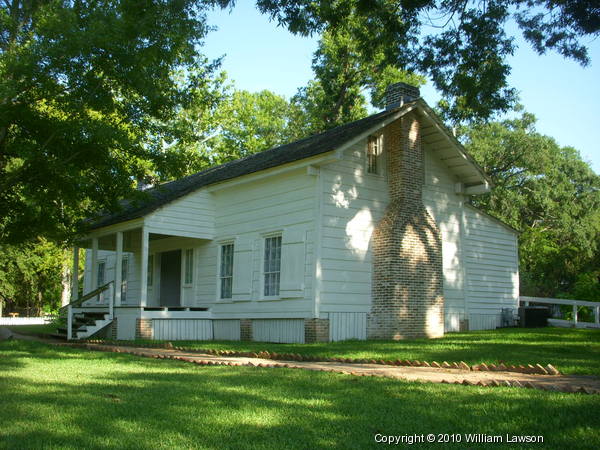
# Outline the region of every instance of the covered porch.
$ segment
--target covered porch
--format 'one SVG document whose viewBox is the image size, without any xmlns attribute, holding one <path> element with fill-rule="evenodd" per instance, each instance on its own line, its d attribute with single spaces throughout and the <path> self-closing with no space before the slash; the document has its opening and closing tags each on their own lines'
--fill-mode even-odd
<svg viewBox="0 0 600 450">
<path fill-rule="evenodd" d="M 194 281 L 196 277 L 195 270 L 197 266 L 197 248 L 210 244 L 211 239 L 203 237 L 191 237 L 183 233 L 152 229 L 141 221 L 118 229 L 99 229 L 78 242 L 73 252 L 73 273 L 77 273 L 79 266 L 80 249 L 85 249 L 83 296 L 110 282 L 114 282 L 113 306 L 117 308 L 122 306 L 148 308 L 183 310 L 194 306 Z M 106 305 L 110 301 L 108 292 L 104 291 L 85 302 L 87 306 Z M 80 289 L 76 278 L 73 279 L 72 302 L 78 299 Z"/>
<path fill-rule="evenodd" d="M 179 232 L 171 227 L 157 227 L 150 216 L 119 224 L 94 230 L 76 243 L 73 252 L 73 273 L 79 273 L 81 253 L 85 254 L 83 286 L 79 283 L 79 277 L 73 277 L 71 302 L 67 312 L 67 338 L 84 338 L 97 334 L 101 327 L 108 331 L 106 337 L 130 339 L 144 335 L 143 325 L 149 321 L 164 319 L 187 319 L 196 320 L 209 319 L 210 313 L 206 307 L 196 307 L 196 283 L 199 253 L 212 243 L 212 236 L 200 230 L 192 232 L 185 230 Z"/>
</svg>

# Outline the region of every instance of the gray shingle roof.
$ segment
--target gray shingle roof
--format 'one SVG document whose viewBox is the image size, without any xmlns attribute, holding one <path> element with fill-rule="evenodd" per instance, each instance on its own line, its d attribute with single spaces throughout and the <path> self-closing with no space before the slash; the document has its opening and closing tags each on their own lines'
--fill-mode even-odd
<svg viewBox="0 0 600 450">
<path fill-rule="evenodd" d="M 144 198 L 135 200 L 124 200 L 121 204 L 122 210 L 102 215 L 91 222 L 90 229 L 95 229 L 142 217 L 154 211 L 162 206 L 186 195 L 202 187 L 310 157 L 335 150 L 345 143 L 367 131 L 397 112 L 397 108 L 373 115 L 291 143 L 274 148 L 214 167 L 174 181 L 166 183 L 146 191 Z"/>
</svg>

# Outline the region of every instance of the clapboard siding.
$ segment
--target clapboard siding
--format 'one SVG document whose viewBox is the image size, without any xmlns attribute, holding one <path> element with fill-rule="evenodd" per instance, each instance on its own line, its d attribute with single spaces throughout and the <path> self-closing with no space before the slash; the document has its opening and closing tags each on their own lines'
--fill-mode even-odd
<svg viewBox="0 0 600 450">
<path fill-rule="evenodd" d="M 304 180 L 300 179 L 294 183 L 290 183 L 288 190 L 276 192 L 270 192 L 267 196 L 261 189 L 261 195 L 265 194 L 265 198 L 248 198 L 248 202 L 232 202 L 227 205 L 227 211 L 219 211 L 219 224 L 234 223 L 242 217 L 247 214 L 248 210 L 259 209 L 265 211 L 279 210 L 281 208 L 289 208 L 290 203 L 294 203 L 296 206 L 305 205 L 310 198 L 311 185 L 305 185 Z"/>
<path fill-rule="evenodd" d="M 208 242 L 207 244 L 200 247 L 197 252 L 198 258 L 198 262 L 196 270 L 197 279 L 195 285 L 195 301 L 196 305 L 205 305 L 213 303 L 217 300 L 217 264 L 219 247 L 213 242 Z"/>
<path fill-rule="evenodd" d="M 437 158 L 434 152 L 425 150 L 425 185 L 423 194 L 424 204 L 440 228 L 442 238 L 445 308 L 445 331 L 458 331 L 463 320 L 468 319 L 469 328 L 475 330 L 495 328 L 500 325 L 500 312 L 503 307 L 516 307 L 518 295 L 517 237 L 514 232 L 486 215 L 464 204 L 463 198 L 454 193 L 454 186 L 458 180 L 449 174 L 442 161 Z"/>
<path fill-rule="evenodd" d="M 464 246 L 467 280 L 465 292 L 467 300 L 467 311 L 469 322 L 469 328 L 473 330 L 490 329 L 501 325 L 501 308 L 516 308 L 518 304 L 518 281 L 517 236 L 514 232 L 483 213 L 471 207 L 465 207 L 465 239 Z"/>
<path fill-rule="evenodd" d="M 200 273 L 196 287 L 196 305 L 209 307 L 217 317 L 250 318 L 268 317 L 274 314 L 308 317 L 313 309 L 313 298 L 312 294 L 314 266 L 315 192 L 316 178 L 308 175 L 305 169 L 300 169 L 281 175 L 254 182 L 217 190 L 213 193 L 215 204 L 215 223 L 217 234 L 213 241 L 199 252 Z M 270 233 L 281 233 L 283 237 L 282 260 L 282 295 L 288 298 L 263 301 L 264 238 Z M 218 288 L 218 257 L 221 242 L 233 242 L 236 253 L 234 257 L 234 292 L 234 298 L 230 300 L 217 300 Z M 297 268 L 291 277 L 285 275 L 286 265 L 285 256 Z M 247 262 L 241 266 L 236 264 L 236 257 L 243 248 Z M 235 277 L 246 276 L 243 287 L 235 283 Z"/>
<path fill-rule="evenodd" d="M 365 165 L 366 139 L 359 142 L 345 151 L 343 160 L 321 168 L 322 185 L 321 194 L 322 200 L 320 224 L 321 230 L 321 278 L 320 311 L 324 313 L 365 313 L 370 309 L 372 272 L 370 238 L 376 223 L 381 219 L 388 201 L 387 183 L 385 177 L 366 174 Z M 337 322 L 336 334 L 340 339 L 357 338 L 357 331 L 348 331 L 349 335 L 345 337 L 340 327 L 342 323 L 339 314 L 333 319 L 329 319 Z M 330 321 L 330 334 L 333 329 Z"/>
<path fill-rule="evenodd" d="M 313 200 L 308 198 L 295 202 L 285 202 L 279 205 L 272 205 L 266 206 L 260 209 L 261 215 L 248 214 L 251 210 L 240 211 L 227 217 L 220 217 L 219 226 L 219 232 L 239 232 L 241 223 L 248 221 L 259 229 L 263 228 L 272 228 L 273 224 L 273 218 L 282 220 L 277 223 L 285 223 L 296 222 L 304 220 L 309 216 L 314 206 Z M 285 217 L 289 215 L 295 218 L 291 221 Z"/>
<path fill-rule="evenodd" d="M 329 337 L 331 341 L 340 341 L 352 339 L 366 340 L 366 325 L 367 313 L 355 313 L 349 312 L 337 313 L 333 312 L 329 314 Z"/>
<path fill-rule="evenodd" d="M 455 184 L 458 180 L 452 175 L 431 149 L 425 148 L 424 156 L 425 170 L 425 177 L 423 193 L 423 202 L 428 212 L 434 219 L 440 230 L 442 242 L 443 272 L 444 276 L 443 285 L 444 289 L 445 331 L 458 331 L 460 323 L 465 317 L 465 274 L 463 268 L 464 257 L 462 243 L 462 214 L 463 206 L 461 197 L 455 194 Z"/>
<path fill-rule="evenodd" d="M 215 340 L 227 340 L 240 341 L 240 320 L 213 320 L 213 335 Z"/>
<path fill-rule="evenodd" d="M 153 338 L 157 340 L 213 340 L 213 328 L 211 320 L 199 319 L 153 319 L 152 324 Z"/>
<path fill-rule="evenodd" d="M 199 190 L 164 206 L 146 217 L 143 224 L 153 232 L 168 235 L 177 235 L 209 239 L 214 237 L 215 233 L 215 207 L 212 195 L 204 190 Z"/>
<path fill-rule="evenodd" d="M 291 343 L 304 343 L 304 320 L 289 319 L 259 320 L 253 320 L 252 325 L 252 340 L 260 342 Z"/>
</svg>

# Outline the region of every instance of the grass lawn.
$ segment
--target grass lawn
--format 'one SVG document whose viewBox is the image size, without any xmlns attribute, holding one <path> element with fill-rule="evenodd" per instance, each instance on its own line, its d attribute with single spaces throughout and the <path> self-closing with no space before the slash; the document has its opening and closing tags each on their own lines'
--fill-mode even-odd
<svg viewBox="0 0 600 450">
<path fill-rule="evenodd" d="M 551 364 L 565 374 L 577 374 L 600 375 L 600 330 L 553 328 L 526 329 L 522 328 L 506 328 L 495 330 L 477 331 L 465 333 L 451 333 L 440 339 L 429 339 L 394 341 L 350 341 L 331 343 L 307 344 L 280 344 L 249 342 L 211 341 L 179 341 L 174 344 L 192 349 L 216 349 L 249 352 L 266 351 L 280 353 L 290 353 L 324 357 L 333 357 L 386 360 L 406 359 L 423 361 L 454 362 L 464 361 L 471 365 L 479 363 L 532 364 Z"/>
<path fill-rule="evenodd" d="M 0 341 L 0 448 L 306 448 L 366 448 L 375 446 L 374 436 L 378 433 L 389 435 L 460 433 L 462 444 L 418 444 L 416 448 L 485 448 L 484 444 L 466 445 L 464 433 L 482 433 L 492 435 L 542 435 L 545 442 L 537 448 L 600 448 L 600 415 L 595 413 L 600 405 L 600 396 L 557 393 L 515 388 L 487 388 L 413 383 L 381 378 L 368 378 L 299 370 L 238 367 L 198 366 L 177 361 L 146 359 L 130 355 L 94 352 L 23 341 Z M 503 448 L 520 448 L 516 445 L 499 445 Z M 494 449 L 500 444 L 488 444 Z"/>
</svg>

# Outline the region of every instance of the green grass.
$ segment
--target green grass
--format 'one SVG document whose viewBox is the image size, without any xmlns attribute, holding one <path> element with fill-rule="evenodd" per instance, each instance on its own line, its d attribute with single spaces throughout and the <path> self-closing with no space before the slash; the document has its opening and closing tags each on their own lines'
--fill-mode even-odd
<svg viewBox="0 0 600 450">
<path fill-rule="evenodd" d="M 7 328 L 16 333 L 26 335 L 40 335 L 51 334 L 55 332 L 58 324 L 52 323 L 48 324 L 32 325 L 22 325 L 4 326 Z"/>
<path fill-rule="evenodd" d="M 513 388 L 488 388 L 412 383 L 389 379 L 360 377 L 289 369 L 270 369 L 243 367 L 201 366 L 175 361 L 139 358 L 131 355 L 83 351 L 79 349 L 55 347 L 33 342 L 0 341 L 0 448 L 277 448 L 375 448 L 374 434 L 482 433 L 494 435 L 542 435 L 545 443 L 538 448 L 598 448 L 600 444 L 600 415 L 593 413 L 600 405 L 599 396 L 557 393 Z M 420 448 L 469 447 L 463 444 L 415 445 Z M 478 443 L 470 448 L 485 448 Z M 512 444 L 501 448 L 518 448 Z"/>
<path fill-rule="evenodd" d="M 388 360 L 404 359 L 425 361 L 450 362 L 464 361 L 469 364 L 485 363 L 526 364 L 551 364 L 566 374 L 600 375 L 600 330 L 553 328 L 526 329 L 520 328 L 501 329 L 462 333 L 453 333 L 439 339 L 428 339 L 393 341 L 350 341 L 331 343 L 305 344 L 279 344 L 252 342 L 212 341 L 179 341 L 174 344 L 192 349 L 216 349 L 246 352 L 266 351 L 280 353 L 290 353 L 322 357 L 337 357 L 346 358 Z M 156 341 L 139 341 L 151 344 Z"/>
</svg>

